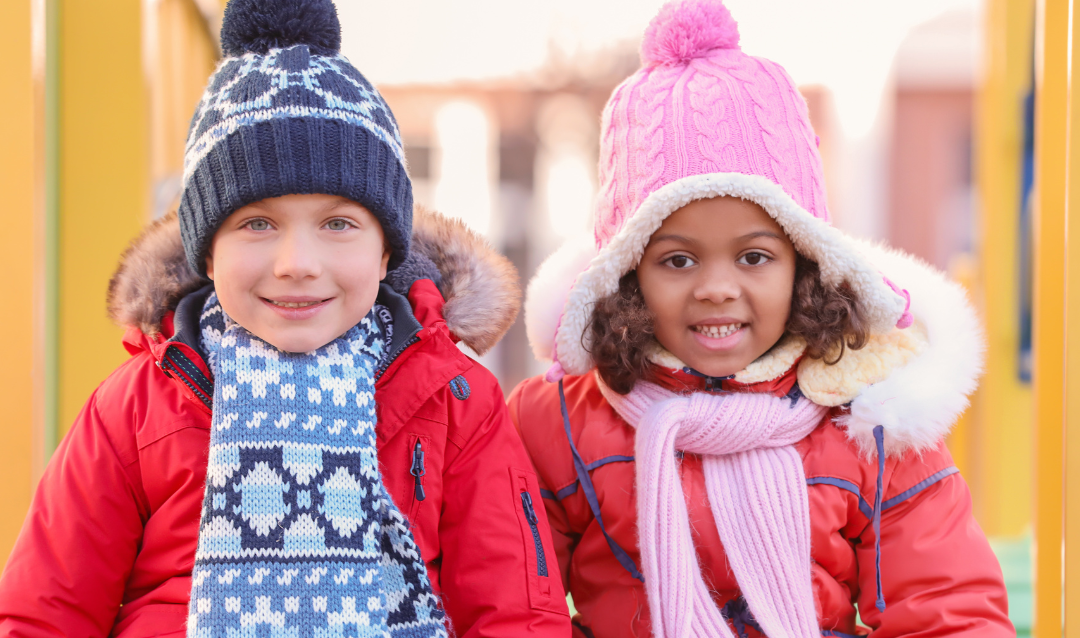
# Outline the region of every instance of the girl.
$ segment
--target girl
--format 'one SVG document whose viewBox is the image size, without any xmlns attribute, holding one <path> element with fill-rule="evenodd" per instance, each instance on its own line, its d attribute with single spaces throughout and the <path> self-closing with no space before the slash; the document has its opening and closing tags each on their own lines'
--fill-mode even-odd
<svg viewBox="0 0 1080 638">
<path fill-rule="evenodd" d="M 615 90 L 602 117 L 601 190 L 593 244 L 584 250 L 569 246 L 551 258 L 531 285 L 525 311 L 536 355 L 553 362 L 546 377 L 524 381 L 510 397 L 511 411 L 538 471 L 560 568 L 576 607 L 575 636 L 861 636 L 1013 636 L 1000 568 L 971 512 L 970 495 L 942 439 L 965 406 L 981 365 L 980 329 L 961 289 L 910 257 L 853 241 L 829 225 L 821 163 L 805 104 L 781 66 L 740 52 L 736 25 L 719 0 L 689 0 L 664 7 L 645 33 L 641 69 Z"/>
</svg>

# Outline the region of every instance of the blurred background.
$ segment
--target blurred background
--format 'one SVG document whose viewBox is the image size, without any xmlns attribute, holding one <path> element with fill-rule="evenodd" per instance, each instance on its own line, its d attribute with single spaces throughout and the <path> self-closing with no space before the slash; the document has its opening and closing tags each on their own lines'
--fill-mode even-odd
<svg viewBox="0 0 1080 638">
<path fill-rule="evenodd" d="M 1080 464 L 1080 417 L 1067 389 L 1080 380 L 1080 348 L 1068 348 L 1069 336 L 1080 335 L 1080 311 L 1067 309 L 1080 299 L 1080 253 L 1080 223 L 1066 224 L 1080 199 L 1068 186 L 1080 114 L 1073 91 L 1073 0 L 727 0 L 741 30 L 743 50 L 781 63 L 799 84 L 821 142 L 833 221 L 853 235 L 881 240 L 919 256 L 967 285 L 985 320 L 989 350 L 983 385 L 948 443 L 971 488 L 978 520 L 995 545 L 1009 585 L 1011 615 L 1022 635 L 1062 636 L 1063 609 L 1080 609 L 1080 524 L 1069 524 L 1080 512 Z M 121 253 L 146 222 L 167 212 L 177 202 L 187 124 L 217 59 L 222 0 L 4 0 L 0 5 L 0 57 L 10 65 L 0 109 L 0 263 L 14 289 L 0 318 L 0 334 L 7 335 L 0 370 L 0 565 L 6 560 L 47 459 L 96 385 L 126 358 L 118 329 L 105 316 L 105 289 Z M 399 118 L 417 201 L 461 218 L 512 259 L 526 283 L 546 256 L 571 235 L 590 232 L 601 110 L 613 87 L 638 67 L 638 39 L 661 0 L 399 1 L 338 0 L 346 55 L 381 91 Z M 506 392 L 544 367 L 533 359 L 520 318 L 505 340 L 481 360 L 498 375 Z"/>
</svg>

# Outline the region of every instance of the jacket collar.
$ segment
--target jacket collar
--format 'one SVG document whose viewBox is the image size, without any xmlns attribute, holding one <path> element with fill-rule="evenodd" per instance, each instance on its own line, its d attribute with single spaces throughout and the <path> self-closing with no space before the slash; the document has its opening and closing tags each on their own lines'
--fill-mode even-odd
<svg viewBox="0 0 1080 638">
<path fill-rule="evenodd" d="M 674 392 L 685 393 L 700 391 L 714 392 L 753 393 L 768 393 L 778 397 L 791 396 L 797 384 L 797 361 L 776 378 L 750 383 L 740 382 L 735 374 L 728 377 L 711 377 L 698 372 L 688 367 L 674 369 L 654 364 L 652 367 L 654 376 L 650 380 Z"/>
</svg>

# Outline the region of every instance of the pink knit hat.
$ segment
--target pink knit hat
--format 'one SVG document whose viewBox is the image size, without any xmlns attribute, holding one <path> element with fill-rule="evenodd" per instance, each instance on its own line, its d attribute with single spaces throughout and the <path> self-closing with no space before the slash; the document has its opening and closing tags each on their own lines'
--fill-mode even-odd
<svg viewBox="0 0 1080 638">
<path fill-rule="evenodd" d="M 740 51 L 737 25 L 720 0 L 683 0 L 665 5 L 647 28 L 641 48 L 642 67 L 615 89 L 605 109 L 601 125 L 600 184 L 594 231 L 596 248 L 583 271 L 583 255 L 555 254 L 563 263 L 547 267 L 580 273 L 565 298 L 550 352 L 534 329 L 530 337 L 538 356 L 555 362 L 548 379 L 587 372 L 592 366 L 585 329 L 595 301 L 617 290 L 620 277 L 636 267 L 650 238 L 669 214 L 697 199 L 732 195 L 757 203 L 784 228 L 798 252 L 818 263 L 824 283 L 836 285 L 846 281 L 853 289 L 873 329 L 886 330 L 906 321 L 906 295 L 889 284 L 862 254 L 855 242 L 830 225 L 821 160 L 805 102 L 782 66 Z M 542 281 L 529 287 L 549 285 Z"/>
</svg>

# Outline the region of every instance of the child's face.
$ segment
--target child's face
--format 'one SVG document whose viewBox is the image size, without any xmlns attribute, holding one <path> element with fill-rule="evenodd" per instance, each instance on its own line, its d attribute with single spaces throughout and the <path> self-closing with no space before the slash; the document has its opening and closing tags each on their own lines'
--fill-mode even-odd
<svg viewBox="0 0 1080 638">
<path fill-rule="evenodd" d="M 790 310 L 797 255 L 784 230 L 758 205 L 738 198 L 722 197 L 692 202 L 671 214 L 652 236 L 636 271 L 646 305 L 655 316 L 655 335 L 661 345 L 693 369 L 710 376 L 727 376 L 737 373 L 772 347 L 783 336 Z"/>
<path fill-rule="evenodd" d="M 247 330 L 278 348 L 291 352 L 308 352 L 325 345 L 356 325 L 374 306 L 380 280 L 386 276 L 389 257 L 380 223 L 363 205 L 338 196 L 306 194 L 269 198 L 243 207 L 232 213 L 215 233 L 207 260 L 207 274 L 215 283 L 216 293 L 225 312 Z"/>
</svg>

